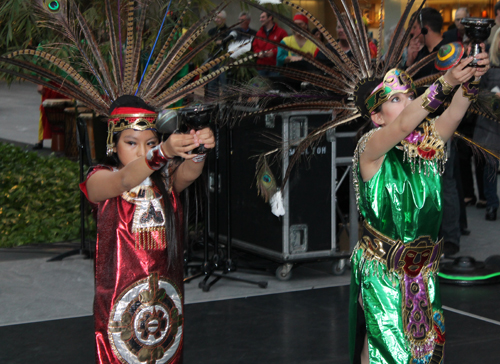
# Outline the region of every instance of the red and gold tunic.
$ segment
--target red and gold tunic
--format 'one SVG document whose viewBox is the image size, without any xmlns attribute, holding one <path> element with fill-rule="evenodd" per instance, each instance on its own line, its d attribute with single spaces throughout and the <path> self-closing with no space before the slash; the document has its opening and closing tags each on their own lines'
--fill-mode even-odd
<svg viewBox="0 0 500 364">
<path fill-rule="evenodd" d="M 97 204 L 97 227 L 98 235 L 95 260 L 95 291 L 94 310 L 97 363 L 122 363 L 181 364 L 183 344 L 183 263 L 181 249 L 177 249 L 179 253 L 174 261 L 168 259 L 165 229 L 165 215 L 161 200 L 162 196 L 147 178 L 141 185 L 122 195 Z M 173 192 L 170 198 L 177 218 L 181 216 L 178 198 Z M 112 168 L 99 166 L 89 173 L 88 177 L 99 170 Z M 87 197 L 86 182 L 79 185 Z"/>
</svg>

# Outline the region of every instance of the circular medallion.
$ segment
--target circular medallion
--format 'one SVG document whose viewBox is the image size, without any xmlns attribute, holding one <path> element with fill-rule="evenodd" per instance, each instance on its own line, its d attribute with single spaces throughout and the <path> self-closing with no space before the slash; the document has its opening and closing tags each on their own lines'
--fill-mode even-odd
<svg viewBox="0 0 500 364">
<path fill-rule="evenodd" d="M 450 69 L 459 63 L 464 53 L 464 47 L 462 43 L 458 42 L 453 42 L 448 44 L 441 46 L 437 54 L 435 62 L 435 66 L 437 70 L 444 71 Z"/>
<path fill-rule="evenodd" d="M 111 346 L 121 363 L 140 364 L 145 362 L 155 364 L 164 364 L 169 363 L 175 358 L 183 337 L 183 317 L 181 295 L 177 287 L 170 281 L 160 276 L 155 273 L 146 278 L 139 281 L 129 287 L 119 296 L 114 305 L 110 317 L 108 327 L 108 334 Z"/>
</svg>

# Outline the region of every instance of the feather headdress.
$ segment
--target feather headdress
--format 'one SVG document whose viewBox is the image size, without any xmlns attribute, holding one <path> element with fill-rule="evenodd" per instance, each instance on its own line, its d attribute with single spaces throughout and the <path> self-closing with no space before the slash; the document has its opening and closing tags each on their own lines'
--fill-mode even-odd
<svg viewBox="0 0 500 364">
<path fill-rule="evenodd" d="M 273 96 L 265 93 L 259 93 L 259 110 L 237 116 L 236 120 L 264 113 L 292 110 L 317 110 L 332 111 L 332 119 L 311 132 L 299 142 L 284 174 L 279 190 L 283 190 L 294 166 L 308 148 L 319 142 L 328 131 L 362 117 L 369 118 L 369 111 L 365 102 L 374 89 L 381 84 L 389 70 L 396 68 L 401 61 L 403 53 L 410 39 L 411 28 L 417 17 L 409 17 L 411 10 L 415 4 L 415 0 L 408 1 L 396 26 L 391 40 L 386 46 L 386 51 L 383 57 L 382 52 L 384 21 L 383 16 L 384 1 L 381 0 L 381 6 L 378 45 L 378 51 L 375 59 L 371 59 L 368 38 L 359 1 L 353 0 L 351 2 L 328 0 L 338 21 L 346 34 L 346 39 L 352 55 L 347 56 L 340 45 L 317 19 L 308 11 L 288 0 L 259 0 L 260 6 L 248 0 L 242 1 L 270 14 L 276 19 L 315 44 L 328 61 L 329 65 L 321 63 L 311 55 L 289 47 L 285 44 L 266 41 L 300 56 L 306 61 L 316 68 L 319 72 L 272 66 L 260 66 L 260 68 L 280 73 L 284 77 L 308 84 L 311 91 L 306 93 L 302 92 L 289 93 L 283 97 L 280 106 L 267 107 L 261 102 Z M 307 31 L 296 25 L 293 21 L 262 5 L 267 3 L 287 5 L 308 18 L 309 24 L 313 24 L 323 36 L 326 41 L 326 45 L 320 42 Z M 284 153 L 289 144 L 295 144 L 294 141 L 286 141 L 275 149 L 259 156 L 257 176 L 265 174 L 269 167 L 266 159 L 275 154 Z M 432 53 L 406 70 L 405 75 L 412 77 L 423 67 L 435 60 L 436 54 Z M 440 74 L 415 82 L 416 87 L 432 83 Z M 257 99 L 254 97 L 246 97 L 239 94 L 238 99 Z M 420 11 L 425 4 L 423 0 L 415 11 Z M 264 189 L 259 183 L 261 179 L 257 178 L 258 189 Z M 494 114 L 490 113 L 490 117 L 495 118 Z M 300 93 L 304 97 L 298 97 Z"/>
<path fill-rule="evenodd" d="M 278 72 L 285 77 L 310 86 L 308 91 L 293 92 L 282 95 L 270 94 L 259 90 L 257 94 L 250 92 L 245 95 L 245 91 L 238 93 L 238 104 L 243 100 L 258 100 L 258 111 L 239 114 L 233 120 L 240 120 L 244 117 L 250 117 L 264 113 L 292 110 L 317 110 L 332 111 L 332 119 L 313 131 L 296 145 L 296 149 L 290 160 L 278 191 L 284 189 L 293 167 L 307 149 L 317 143 L 329 130 L 367 115 L 364 100 L 375 87 L 382 82 L 387 71 L 395 67 L 401 61 L 403 52 L 410 38 L 410 32 L 415 18 L 410 19 L 410 24 L 406 27 L 410 12 L 416 0 L 409 0 L 397 25 L 394 34 L 396 34 L 387 46 L 386 58 L 382 57 L 380 48 L 383 41 L 383 0 L 381 13 L 379 39 L 379 49 L 376 59 L 371 59 L 368 39 L 361 8 L 357 0 L 348 3 L 342 0 L 340 4 L 332 0 L 328 1 L 345 33 L 352 55 L 348 56 L 339 43 L 311 13 L 300 6 L 288 0 L 259 0 L 258 4 L 249 0 L 241 0 L 249 5 L 268 13 L 300 35 L 314 43 L 327 60 L 328 64 L 322 63 L 311 55 L 289 47 L 285 44 L 261 39 L 300 56 L 318 71 L 258 65 L 262 69 Z M 326 41 L 326 45 L 319 41 L 306 30 L 295 24 L 293 20 L 263 6 L 267 3 L 286 5 L 305 16 L 310 24 L 318 29 Z M 269 168 L 267 159 L 284 151 L 288 144 L 285 143 L 273 150 L 260 155 L 257 171 L 257 183 L 259 191 L 266 191 L 266 186 L 262 185 L 260 175 L 268 175 Z M 264 100 L 276 100 L 280 96 L 281 104 L 270 107 L 265 107 Z M 429 58 L 427 62 L 415 66 L 410 75 L 414 74 L 423 66 L 434 59 Z M 417 11 L 421 9 L 425 2 L 424 0 Z M 232 117 L 226 115 L 227 120 Z"/>
<path fill-rule="evenodd" d="M 162 109 L 191 93 L 216 78 L 222 71 L 210 73 L 212 67 L 230 58 L 232 54 L 238 55 L 238 49 L 231 49 L 210 62 L 191 72 L 177 82 L 171 82 L 175 75 L 212 41 L 212 38 L 195 45 L 195 41 L 205 30 L 218 13 L 233 0 L 225 0 L 186 30 L 182 31 L 182 21 L 190 5 L 190 1 L 175 0 L 183 9 L 177 12 L 177 18 L 169 23 L 170 36 L 166 37 L 161 34 L 163 28 L 160 28 L 157 39 L 163 39 L 152 53 L 153 58 L 140 79 L 141 58 L 146 47 L 151 45 L 143 43 L 143 35 L 147 29 L 148 11 L 153 4 L 152 0 L 103 0 L 107 21 L 99 26 L 105 29 L 93 29 L 74 0 L 34 0 L 33 5 L 41 26 L 49 27 L 60 35 L 61 43 L 55 45 L 49 50 L 36 50 L 30 49 L 20 50 L 0 56 L 0 72 L 4 72 L 50 88 L 78 100 L 101 115 L 108 115 L 111 104 L 122 95 L 135 95 L 142 99 L 149 105 L 157 109 Z M 103 52 L 103 47 L 97 40 L 97 34 L 103 34 L 110 52 Z M 68 57 L 58 57 L 53 50 L 62 47 L 68 48 Z M 197 81 L 191 82 L 196 76 L 200 76 Z"/>
</svg>

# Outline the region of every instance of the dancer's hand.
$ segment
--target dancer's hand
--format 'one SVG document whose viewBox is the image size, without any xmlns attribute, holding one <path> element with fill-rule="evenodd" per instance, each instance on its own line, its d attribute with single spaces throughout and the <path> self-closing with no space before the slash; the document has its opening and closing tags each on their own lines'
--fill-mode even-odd
<svg viewBox="0 0 500 364">
<path fill-rule="evenodd" d="M 456 86 L 461 84 L 471 79 L 474 75 L 477 69 L 473 67 L 467 67 L 470 62 L 475 58 L 471 57 L 466 57 L 461 60 L 457 65 L 452 68 L 448 70 L 444 76 L 445 81 L 452 86 Z"/>
<path fill-rule="evenodd" d="M 207 149 L 211 149 L 215 147 L 215 139 L 212 130 L 208 127 L 197 131 L 193 130 L 186 134 L 172 134 L 166 141 L 162 143 L 162 149 L 167 156 L 171 158 L 177 156 L 187 159 L 192 159 L 198 155 L 196 154 L 187 154 L 191 151 L 203 144 Z"/>
<path fill-rule="evenodd" d="M 173 134 L 168 137 L 169 138 L 160 145 L 165 155 L 170 158 L 177 156 L 187 159 L 192 159 L 195 155 L 193 155 L 187 153 L 199 146 L 198 142 L 195 139 L 195 131 L 191 130 L 189 134 Z"/>
<path fill-rule="evenodd" d="M 199 145 L 203 144 L 206 149 L 213 149 L 215 146 L 215 138 L 211 128 L 207 127 L 206 128 L 199 130 L 194 134 L 195 142 Z"/>
<path fill-rule="evenodd" d="M 474 75 L 476 80 L 480 79 L 489 69 L 490 67 L 490 62 L 489 58 L 488 53 L 487 53 L 483 51 L 474 58 L 477 60 L 477 65 L 485 66 L 483 67 L 476 67 L 475 70 L 476 71 Z M 486 49 L 485 48 L 484 44 L 480 44 L 482 50 Z"/>
</svg>

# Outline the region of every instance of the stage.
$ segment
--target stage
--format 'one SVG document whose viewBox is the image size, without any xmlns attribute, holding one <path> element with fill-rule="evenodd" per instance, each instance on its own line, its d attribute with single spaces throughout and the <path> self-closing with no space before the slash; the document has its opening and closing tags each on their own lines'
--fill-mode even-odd
<svg viewBox="0 0 500 364">
<path fill-rule="evenodd" d="M 185 286 L 185 313 L 184 364 L 251 364 L 348 363 L 348 309 L 350 269 L 342 277 L 331 274 L 331 262 L 299 265 L 290 281 L 279 281 L 273 273 L 256 275 L 241 271 L 232 274 L 255 280 L 266 280 L 270 283 L 266 289 L 244 283 L 222 279 L 206 293 L 198 288 L 200 277 Z M 0 314 L 0 363 L 12 364 L 34 362 L 41 364 L 72 363 L 94 363 L 94 347 L 92 309 L 93 291 L 93 262 L 79 255 L 57 262 L 46 262 L 49 258 L 79 246 L 77 242 L 52 245 L 37 245 L 12 249 L 0 249 L 0 300 L 2 307 Z M 500 285 L 464 287 L 441 284 L 446 328 L 446 363 L 496 364 L 500 355 Z M 36 142 L 38 119 L 39 96 L 33 84 L 13 84 L 11 89 L 0 83 L 0 122 L 2 142 L 13 141 L 22 146 Z M 500 254 L 500 221 L 484 221 L 484 210 L 467 207 L 470 236 L 461 237 L 461 255 L 470 255 L 481 261 L 493 254 Z M 47 144 L 42 153 L 50 153 Z"/>
</svg>

